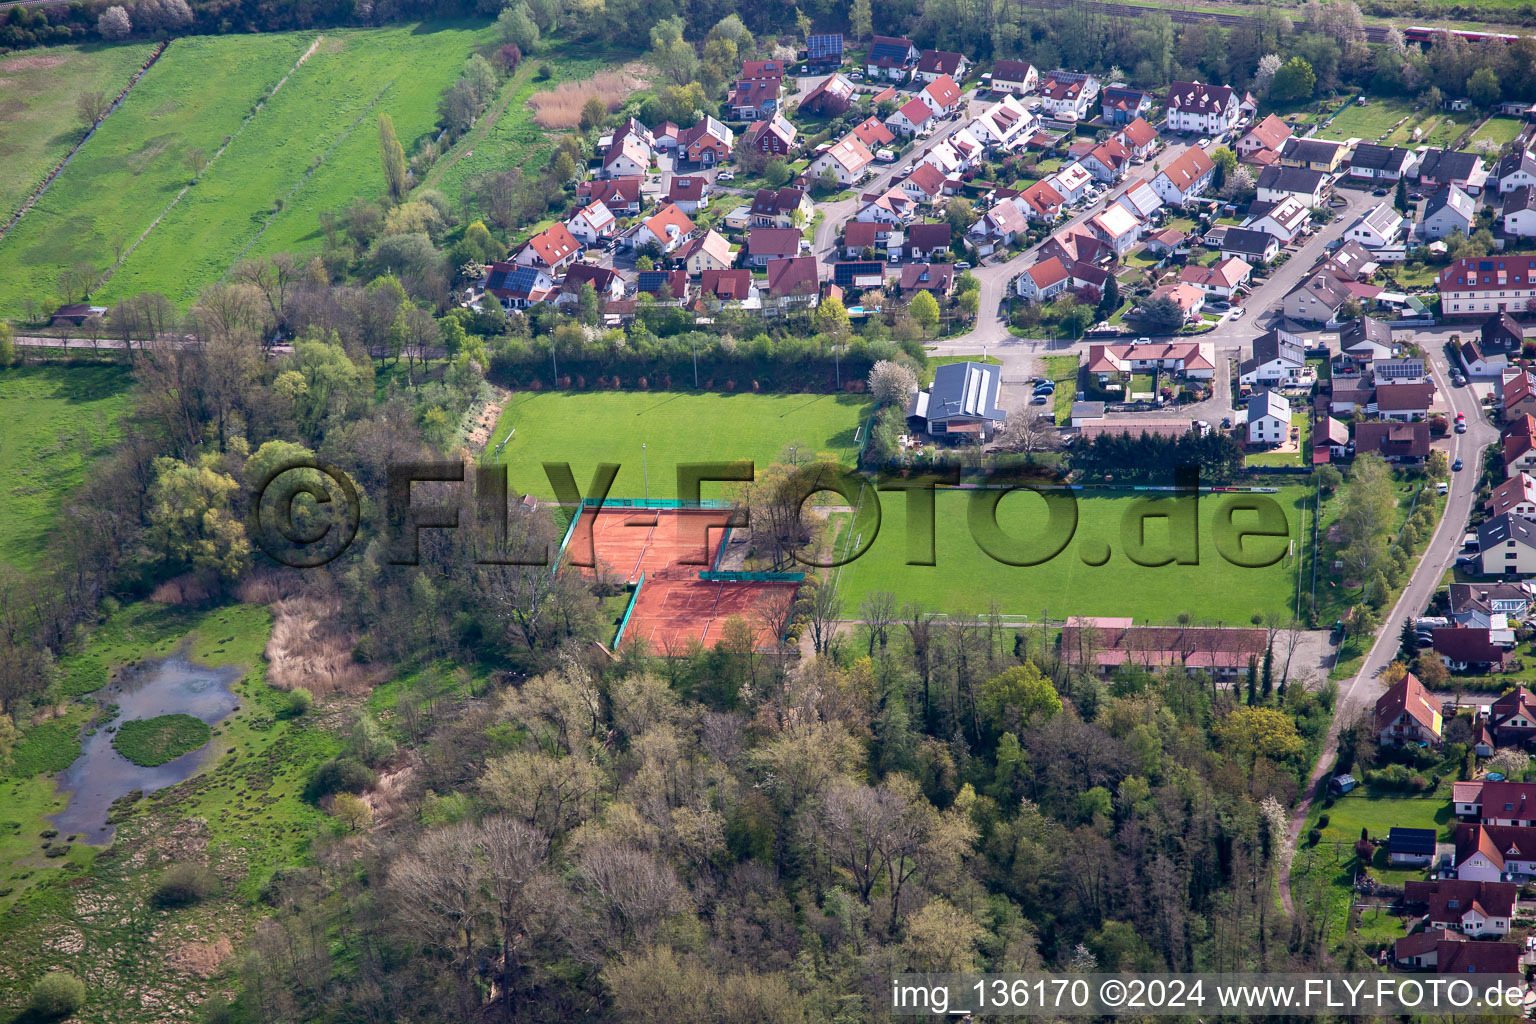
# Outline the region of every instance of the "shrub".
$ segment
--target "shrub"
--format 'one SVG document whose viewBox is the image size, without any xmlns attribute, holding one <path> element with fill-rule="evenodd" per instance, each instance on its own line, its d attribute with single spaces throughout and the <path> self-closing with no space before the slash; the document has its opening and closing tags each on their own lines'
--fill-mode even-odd
<svg viewBox="0 0 1536 1024">
<path fill-rule="evenodd" d="M 318 769 L 309 789 L 309 797 L 313 799 L 340 792 L 358 793 L 376 782 L 376 775 L 356 757 L 342 756 L 326 762 Z"/>
<path fill-rule="evenodd" d="M 187 863 L 177 865 L 169 869 L 153 893 L 152 900 L 155 905 L 164 908 L 188 906 L 198 902 L 215 892 L 218 887 L 218 880 L 211 870 L 201 865 Z"/>
<path fill-rule="evenodd" d="M 1319 829 L 1314 828 L 1308 831 L 1308 839 L 1309 845 L 1317 845 L 1321 838 L 1322 833 Z"/>
<path fill-rule="evenodd" d="M 297 717 L 303 715 L 312 708 L 314 701 L 311 691 L 306 688 L 298 687 L 291 691 L 288 696 L 285 709 L 285 713 L 290 717 Z"/>
<path fill-rule="evenodd" d="M 45 1018 L 62 1018 L 72 1015 L 84 1004 L 86 992 L 84 982 L 68 972 L 52 972 L 41 979 L 33 989 L 28 1007 L 33 1013 Z"/>
<path fill-rule="evenodd" d="M 1330 821 L 1330 816 L 1327 814 L 1323 814 L 1319 817 L 1318 824 L 1319 829 L 1326 828 Z"/>
</svg>

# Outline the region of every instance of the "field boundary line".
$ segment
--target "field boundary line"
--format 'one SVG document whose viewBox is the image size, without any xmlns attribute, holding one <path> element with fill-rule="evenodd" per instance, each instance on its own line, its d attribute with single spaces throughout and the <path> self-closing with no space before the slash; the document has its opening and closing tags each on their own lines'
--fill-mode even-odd
<svg viewBox="0 0 1536 1024">
<path fill-rule="evenodd" d="M 101 125 L 126 99 L 130 91 L 168 48 L 170 44 L 169 39 L 161 43 L 129 81 L 106 111 L 90 128 L 57 165 L 22 203 L 0 231 L 0 240 L 4 239 L 26 213 L 38 202 L 80 150 L 94 135 Z"/>
<path fill-rule="evenodd" d="M 285 209 L 288 203 L 307 183 L 340 144 L 346 141 L 395 83 L 398 79 L 391 79 L 348 127 L 327 147 L 318 160 L 311 165 L 283 198 L 283 207 L 270 212 L 263 221 L 261 226 L 220 276 L 220 281 L 245 257 L 247 253 L 263 235 L 275 217 Z"/>
<path fill-rule="evenodd" d="M 171 211 L 176 207 L 197 181 L 201 180 L 230 146 L 264 109 L 267 103 L 318 48 L 325 37 L 322 32 L 289 70 L 256 105 L 245 117 L 235 132 L 228 137 L 210 158 L 192 182 L 182 188 L 166 207 L 143 232 L 95 282 L 92 291 L 103 287 L 136 249 Z"/>
</svg>

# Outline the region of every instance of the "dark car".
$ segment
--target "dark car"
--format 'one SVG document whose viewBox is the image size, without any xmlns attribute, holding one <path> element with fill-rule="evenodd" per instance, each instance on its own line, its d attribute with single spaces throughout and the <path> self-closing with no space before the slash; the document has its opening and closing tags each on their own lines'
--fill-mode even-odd
<svg viewBox="0 0 1536 1024">
<path fill-rule="evenodd" d="M 1386 196 L 1388 193 L 1388 189 L 1379 187 L 1372 191 L 1372 195 L 1379 197 Z"/>
<path fill-rule="evenodd" d="M 1452 471 L 1462 471 L 1464 463 L 1462 459 L 1458 457 L 1452 464 Z"/>
<path fill-rule="evenodd" d="M 1424 200 L 1424 195 L 1419 192 L 1413 192 L 1408 195 L 1408 199 L 1413 202 L 1418 202 Z"/>
</svg>

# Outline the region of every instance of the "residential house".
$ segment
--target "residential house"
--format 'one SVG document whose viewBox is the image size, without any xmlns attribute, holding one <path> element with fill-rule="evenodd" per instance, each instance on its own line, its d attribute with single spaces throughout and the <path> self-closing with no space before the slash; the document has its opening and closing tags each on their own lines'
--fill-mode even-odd
<svg viewBox="0 0 1536 1024">
<path fill-rule="evenodd" d="M 1013 200 L 1005 200 L 1018 204 L 1028 220 L 1050 222 L 1056 220 L 1061 214 L 1066 201 L 1062 195 L 1054 189 L 1048 180 L 1041 180 L 1032 185 Z"/>
<path fill-rule="evenodd" d="M 1041 245 L 1040 258 L 1059 257 L 1066 266 L 1076 262 L 1100 264 L 1114 259 L 1114 253 L 1104 241 L 1079 229 L 1069 229 L 1051 236 Z"/>
<path fill-rule="evenodd" d="M 1536 783 L 1488 780 L 1480 780 L 1475 806 L 1477 821 L 1484 825 L 1526 827 L 1536 826 Z M 1522 730 L 1532 724 L 1525 716 L 1525 709 L 1519 708 L 1520 700 L 1514 699 L 1507 706 L 1515 705 L 1514 717 L 1528 725 L 1513 727 Z"/>
<path fill-rule="evenodd" d="M 617 221 L 614 215 L 603 202 L 595 200 L 579 210 L 566 222 L 566 226 L 571 235 L 586 246 L 592 246 L 614 237 L 618 232 Z"/>
<path fill-rule="evenodd" d="M 1505 582 L 1453 583 L 1449 585 L 1449 609 L 1452 615 L 1471 612 L 1479 612 L 1485 615 L 1502 614 L 1509 620 L 1524 620 L 1532 609 L 1532 588 L 1529 584 Z M 1527 725 L 1511 725 L 1516 728 L 1529 728 L 1536 732 L 1536 699 L 1527 690 L 1522 698 L 1517 695 L 1523 687 L 1494 702 L 1496 707 L 1501 699 L 1506 701 L 1503 712 L 1512 713 L 1527 706 L 1523 701 L 1531 700 L 1531 715 L 1527 718 L 1522 712 L 1521 719 Z M 1498 715 L 1499 711 L 1495 709 L 1491 714 Z"/>
<path fill-rule="evenodd" d="M 695 214 L 708 206 L 709 180 L 702 176 L 673 176 L 670 180 L 669 187 L 662 201 L 673 205 L 686 214 Z"/>
<path fill-rule="evenodd" d="M 1362 317 L 1342 325 L 1339 334 L 1340 351 L 1349 357 L 1353 364 L 1363 365 L 1391 357 L 1393 353 L 1392 329 L 1387 322 L 1371 317 Z"/>
<path fill-rule="evenodd" d="M 1251 388 L 1265 387 L 1274 388 L 1299 379 L 1307 367 L 1304 341 L 1301 337 L 1279 329 L 1274 329 L 1253 340 L 1253 355 L 1239 364 L 1239 384 Z"/>
<path fill-rule="evenodd" d="M 944 197 L 945 176 L 933 164 L 923 163 L 916 166 L 908 176 L 897 183 L 897 187 L 912 201 L 919 204 L 932 205 L 941 202 Z"/>
<path fill-rule="evenodd" d="M 1098 374 L 1104 383 L 1113 374 L 1160 371 L 1200 380 L 1210 380 L 1215 376 L 1215 347 L 1209 342 L 1147 342 L 1131 344 L 1090 344 L 1086 366 L 1088 372 Z"/>
<path fill-rule="evenodd" d="M 689 274 L 696 277 L 708 270 L 727 270 L 733 266 L 734 258 L 729 242 L 722 236 L 713 230 L 708 230 L 688 243 L 680 253 Z"/>
<path fill-rule="evenodd" d="M 843 255 L 850 259 L 859 259 L 865 255 L 865 250 L 885 246 L 891 231 L 890 225 L 867 221 L 850 220 L 844 224 L 842 249 Z"/>
<path fill-rule="evenodd" d="M 630 245 L 637 249 L 652 243 L 659 245 L 663 253 L 670 253 L 684 244 L 695 229 L 694 223 L 677 207 L 669 204 L 660 207 L 656 213 L 642 221 L 630 235 Z"/>
<path fill-rule="evenodd" d="M 1536 156 L 1525 149 L 1504 156 L 1495 167 L 1491 175 L 1497 182 L 1499 193 L 1504 194 L 1512 192 L 1519 188 L 1536 186 Z"/>
<path fill-rule="evenodd" d="M 1390 462 L 1417 465 L 1428 456 L 1430 449 L 1430 433 L 1428 422 L 1365 421 L 1355 425 L 1355 454 L 1375 454 Z M 1335 378 L 1333 399 L 1339 399 L 1339 379 Z"/>
<path fill-rule="evenodd" d="M 494 297 L 506 311 L 518 310 L 553 300 L 558 290 L 554 280 L 545 268 L 518 264 L 505 261 L 498 261 L 488 266 L 484 286 L 484 293 Z"/>
<path fill-rule="evenodd" d="M 1325 173 L 1332 173 L 1337 171 L 1347 150 L 1346 144 L 1313 138 L 1305 138 L 1293 135 L 1282 147 L 1279 161 L 1282 166 L 1309 169 Z"/>
<path fill-rule="evenodd" d="M 1439 947 L 1455 942 L 1466 944 L 1467 940 L 1458 933 L 1436 930 L 1417 932 L 1395 939 L 1391 956 L 1393 963 L 1401 969 L 1431 969 L 1437 967 Z"/>
<path fill-rule="evenodd" d="M 915 97 L 902 105 L 885 120 L 886 126 L 896 134 L 904 136 L 919 136 L 929 134 L 937 125 L 939 120 L 938 113 L 919 97 Z"/>
<path fill-rule="evenodd" d="M 1394 420 L 1402 422 L 1411 422 L 1427 418 L 1429 408 L 1433 402 L 1434 386 L 1430 380 L 1416 382 L 1402 381 L 1378 382 L 1376 388 L 1377 414 L 1384 420 Z"/>
<path fill-rule="evenodd" d="M 1459 932 L 1473 938 L 1507 935 L 1511 926 L 1518 889 L 1514 883 L 1448 879 L 1438 879 L 1430 881 L 1408 880 L 1404 888 L 1404 902 L 1412 907 L 1423 908 L 1426 929 Z M 1432 848 L 1434 830 L 1430 828 Z"/>
<path fill-rule="evenodd" d="M 641 207 L 643 178 L 639 176 L 626 176 L 616 178 L 595 180 L 578 185 L 577 197 L 601 203 L 617 217 L 638 215 Z"/>
<path fill-rule="evenodd" d="M 1457 353 L 1468 377 L 1474 380 L 1501 380 L 1503 373 L 1508 367 L 1508 357 L 1502 352 L 1484 354 L 1476 340 L 1470 339 L 1461 343 L 1457 348 Z"/>
<path fill-rule="evenodd" d="M 806 62 L 810 69 L 816 72 L 824 72 L 841 68 L 845 54 L 843 33 L 820 33 L 809 35 L 807 39 L 807 53 Z"/>
<path fill-rule="evenodd" d="M 1352 282 L 1365 282 L 1372 278 L 1379 267 L 1372 254 L 1358 241 L 1346 240 L 1318 264 L 1317 269 L 1334 274 L 1343 281 Z"/>
<path fill-rule="evenodd" d="M 1381 383 L 1395 381 L 1420 381 L 1427 377 L 1424 358 L 1418 357 L 1403 357 L 1376 359 L 1372 361 L 1371 372 L 1376 382 Z"/>
<path fill-rule="evenodd" d="M 606 152 L 603 159 L 600 172 L 601 177 L 608 178 L 643 176 L 648 172 L 653 154 L 652 150 L 640 136 L 630 133 L 617 140 Z"/>
<path fill-rule="evenodd" d="M 1502 418 L 1506 423 L 1518 418 L 1536 414 L 1536 378 L 1528 371 L 1516 369 L 1513 373 L 1507 371 L 1502 382 L 1503 404 Z"/>
<path fill-rule="evenodd" d="M 763 300 L 764 313 L 785 313 L 797 309 L 813 308 L 818 304 L 821 291 L 816 259 L 810 256 L 771 260 L 767 265 L 767 283 L 766 296 Z"/>
<path fill-rule="evenodd" d="M 1505 234 L 1520 237 L 1536 237 L 1536 187 L 1528 186 L 1521 186 L 1505 194 L 1501 210 L 1501 222 Z"/>
<path fill-rule="evenodd" d="M 1186 237 L 1183 232 L 1173 228 L 1166 228 L 1144 236 L 1146 244 L 1145 249 L 1148 254 L 1157 257 L 1164 257 L 1173 253 L 1185 243 Z"/>
<path fill-rule="evenodd" d="M 1511 881 L 1516 878 L 1536 875 L 1536 828 L 1516 826 L 1492 826 L 1479 823 L 1464 823 L 1456 826 L 1454 835 L 1455 851 L 1453 863 L 1457 879 L 1487 882 Z M 1486 945 L 1482 943 L 1468 943 L 1472 945 Z"/>
<path fill-rule="evenodd" d="M 1398 246 L 1403 235 L 1406 222 L 1390 202 L 1380 202 L 1358 218 L 1345 232 L 1346 238 L 1368 249 L 1378 249 Z"/>
<path fill-rule="evenodd" d="M 754 122 L 748 129 L 745 136 L 747 145 L 756 150 L 770 156 L 781 156 L 789 154 L 794 150 L 798 136 L 797 129 L 780 113 L 776 113 L 770 119 Z"/>
<path fill-rule="evenodd" d="M 814 210 L 814 205 L 805 190 L 788 186 L 775 189 L 760 189 L 755 193 L 750 209 L 750 227 L 776 227 L 780 228 L 799 227 L 809 222 Z"/>
<path fill-rule="evenodd" d="M 1278 161 L 1280 150 L 1292 134 L 1292 129 L 1280 118 L 1272 113 L 1248 130 L 1237 142 L 1235 152 L 1241 162 L 1270 166 Z"/>
<path fill-rule="evenodd" d="M 732 154 L 734 143 L 734 133 L 721 122 L 712 117 L 707 117 L 679 134 L 677 148 L 680 159 L 686 163 L 708 167 L 726 162 Z"/>
<path fill-rule="evenodd" d="M 971 65 L 961 53 L 928 49 L 920 52 L 917 64 L 913 74 L 914 81 L 932 83 L 943 77 L 947 77 L 957 82 L 964 79 Z"/>
<path fill-rule="evenodd" d="M 1502 453 L 1507 475 L 1517 472 L 1536 471 L 1536 437 L 1529 433 L 1506 432 L 1503 441 Z"/>
<path fill-rule="evenodd" d="M 1536 736 L 1536 694 L 1522 685 L 1494 700 L 1489 708 L 1488 723 L 1499 745 L 1527 747 Z"/>
<path fill-rule="evenodd" d="M 1291 426 L 1291 409 L 1288 400 L 1277 391 L 1265 389 L 1251 395 L 1247 404 L 1247 440 L 1250 445 L 1276 445 L 1284 443 L 1289 437 Z"/>
<path fill-rule="evenodd" d="M 1480 339 L 1483 349 L 1487 351 L 1503 351 L 1507 353 L 1517 353 L 1523 348 L 1524 334 L 1522 325 L 1507 313 L 1501 312 L 1487 319 L 1480 330 Z"/>
<path fill-rule="evenodd" d="M 1482 572 L 1486 576 L 1507 575 L 1524 575 L 1536 573 L 1536 524 L 1524 517 L 1506 513 L 1486 520 L 1478 529 L 1478 557 Z"/>
<path fill-rule="evenodd" d="M 1426 743 L 1440 745 L 1443 729 L 1440 703 L 1411 671 L 1384 692 L 1375 704 L 1374 728 L 1381 746 L 1398 746 L 1408 743 Z"/>
<path fill-rule="evenodd" d="M 856 213 L 854 219 L 872 221 L 900 227 L 910 223 L 916 215 L 917 207 L 899 188 L 892 187 L 880 194 L 866 194 L 862 199 L 862 205 Z"/>
<path fill-rule="evenodd" d="M 938 114 L 945 115 L 952 113 L 961 105 L 963 98 L 961 91 L 955 80 L 949 76 L 940 74 L 933 79 L 916 95 Z"/>
<path fill-rule="evenodd" d="M 804 113 L 812 113 L 830 117 L 839 116 L 847 111 L 856 101 L 856 91 L 853 83 L 841 74 L 833 74 L 814 87 L 800 102 L 799 110 Z"/>
<path fill-rule="evenodd" d="M 797 257 L 800 251 L 801 233 L 798 229 L 761 227 L 751 229 L 748 236 L 747 249 L 747 259 L 749 266 L 764 267 L 771 261 Z"/>
<path fill-rule="evenodd" d="M 1055 191 L 1059 193 L 1069 205 L 1083 201 L 1093 183 L 1093 177 L 1082 164 L 1074 161 L 1065 165 L 1056 171 L 1047 179 Z"/>
<path fill-rule="evenodd" d="M 1160 142 L 1158 134 L 1144 118 L 1137 118 L 1113 136 L 1130 150 L 1135 161 L 1144 162 L 1157 148 Z"/>
<path fill-rule="evenodd" d="M 1205 297 L 1204 292 L 1190 284 L 1180 282 L 1165 284 L 1155 289 L 1148 298 L 1152 300 L 1170 299 L 1177 305 L 1183 314 L 1186 323 L 1192 323 L 1198 320 Z"/>
<path fill-rule="evenodd" d="M 1110 204 L 1123 206 L 1141 220 L 1149 224 L 1157 220 L 1164 205 L 1163 201 L 1146 181 L 1140 181 L 1130 185 L 1126 190 L 1112 199 Z"/>
<path fill-rule="evenodd" d="M 996 365 L 967 361 L 938 366 L 930 389 L 915 393 L 908 417 L 922 422 L 922 429 L 936 437 L 972 438 L 983 443 L 990 440 L 1005 423 L 1007 414 L 998 404 L 1002 369 Z"/>
<path fill-rule="evenodd" d="M 1230 302 L 1235 299 L 1239 290 L 1246 287 L 1251 277 L 1252 267 L 1239 258 L 1229 258 L 1207 267 L 1196 265 L 1187 265 L 1181 272 L 1179 280 L 1184 283 L 1193 285 L 1201 290 L 1207 297 Z"/>
<path fill-rule="evenodd" d="M 1493 255 L 1486 257 L 1468 257 L 1455 260 L 1439 273 L 1438 287 L 1442 303 L 1442 314 L 1449 317 L 1484 316 L 1499 311 L 1525 313 L 1536 299 L 1536 257 L 1528 255 Z"/>
<path fill-rule="evenodd" d="M 557 223 L 533 236 L 513 254 L 512 262 L 520 266 L 536 268 L 544 271 L 554 278 L 560 277 L 565 267 L 574 262 L 581 254 L 581 246 L 564 223 Z"/>
<path fill-rule="evenodd" d="M 1136 119 L 1150 114 L 1155 102 L 1155 97 L 1151 94 L 1141 90 L 1115 86 L 1110 86 L 1103 89 L 1100 97 L 1101 119 L 1104 124 L 1114 126 L 1125 125 Z"/>
<path fill-rule="evenodd" d="M 1348 173 L 1351 178 L 1391 185 L 1405 177 L 1414 165 L 1417 157 L 1415 152 L 1406 148 L 1385 146 L 1372 143 L 1362 142 L 1357 144 L 1350 158 Z"/>
<path fill-rule="evenodd" d="M 973 239 L 982 255 L 989 255 L 999 247 L 1013 244 L 1016 240 L 1024 238 L 1028 231 L 1028 219 L 1016 204 L 1006 200 L 997 203 L 977 220 L 967 232 L 967 236 Z"/>
<path fill-rule="evenodd" d="M 1017 149 L 1036 125 L 1037 119 L 1014 96 L 1006 95 L 1003 99 L 989 107 L 980 115 L 971 121 L 967 127 L 970 134 L 988 148 L 1007 150 Z"/>
<path fill-rule="evenodd" d="M 853 185 L 864 177 L 873 159 L 871 153 L 858 138 L 850 134 L 816 155 L 809 164 L 808 172 L 814 181 L 830 171 L 840 185 Z"/>
<path fill-rule="evenodd" d="M 938 255 L 949 251 L 951 246 L 952 232 L 951 225 L 947 223 L 915 224 L 906 231 L 905 244 L 902 252 L 905 260 L 928 261 Z"/>
<path fill-rule="evenodd" d="M 1257 202 L 1250 205 L 1248 215 L 1242 224 L 1245 229 L 1262 231 L 1275 236 L 1283 246 L 1289 244 L 1306 231 L 1310 218 L 1310 209 L 1294 196 L 1287 195 L 1277 203 Z"/>
<path fill-rule="evenodd" d="M 1181 204 L 1204 193 L 1210 186 L 1214 177 L 1215 167 L 1210 158 L 1198 147 L 1192 147 L 1161 169 L 1151 182 L 1152 188 L 1168 204 Z"/>
<path fill-rule="evenodd" d="M 1067 268 L 1059 258 L 1053 257 L 1043 260 L 1026 269 L 1017 280 L 1016 291 L 1019 296 L 1029 302 L 1047 302 L 1069 288 L 1071 281 L 1071 276 Z"/>
<path fill-rule="evenodd" d="M 555 299 L 556 305 L 563 306 L 579 303 L 584 286 L 591 285 L 599 300 L 604 303 L 623 299 L 625 291 L 624 281 L 614 270 L 586 263 L 576 263 L 569 267 L 560 285 L 559 292 Z"/>
<path fill-rule="evenodd" d="M 1314 414 L 1312 430 L 1313 465 L 1322 465 L 1334 460 L 1347 458 L 1351 452 L 1351 443 L 1348 426 L 1331 416 Z"/>
<path fill-rule="evenodd" d="M 1107 244 L 1116 257 L 1124 257 L 1141 239 L 1141 222 L 1122 206 L 1111 205 L 1089 219 L 1086 224 L 1092 234 Z"/>
<path fill-rule="evenodd" d="M 1227 228 L 1220 241 L 1221 258 L 1240 258 L 1254 266 L 1264 266 L 1276 258 L 1280 248 L 1280 240 L 1274 235 L 1263 231 L 1244 228 Z"/>
<path fill-rule="evenodd" d="M 1351 293 L 1345 284 L 1330 274 L 1314 273 L 1285 296 L 1281 308 L 1286 317 L 1303 323 L 1326 324 L 1333 322 L 1346 302 L 1351 298 Z M 1229 243 L 1224 242 L 1223 249 L 1224 254 Z"/>
<path fill-rule="evenodd" d="M 1132 163 L 1132 157 L 1129 149 L 1116 139 L 1112 138 L 1098 145 L 1082 157 L 1080 162 L 1088 170 L 1095 180 L 1107 183 L 1118 183 L 1125 175 Z"/>
<path fill-rule="evenodd" d="M 1437 834 L 1435 828 L 1417 828 L 1393 826 L 1389 830 L 1388 847 L 1388 862 L 1395 867 L 1428 867 L 1434 858 Z"/>
<path fill-rule="evenodd" d="M 641 271 L 637 274 L 636 285 L 636 293 L 649 295 L 663 303 L 685 304 L 689 295 L 689 284 L 687 271 L 683 269 L 668 269 L 662 270 Z"/>
<path fill-rule="evenodd" d="M 700 274 L 699 295 L 704 298 L 726 304 L 756 307 L 759 303 L 758 288 L 750 270 L 740 268 L 727 270 L 705 270 Z"/>
<path fill-rule="evenodd" d="M 1439 239 L 1454 233 L 1470 235 L 1475 216 L 1475 204 L 1472 198 L 1455 185 L 1445 185 L 1430 197 L 1424 208 L 1424 213 L 1419 228 L 1421 235 L 1428 239 Z"/>
<path fill-rule="evenodd" d="M 1440 149 L 1429 149 L 1423 153 L 1412 173 L 1418 180 L 1421 187 L 1427 190 L 1438 189 L 1452 184 L 1470 195 L 1479 195 L 1486 183 L 1488 172 L 1478 155 Z"/>
<path fill-rule="evenodd" d="M 885 266 L 882 262 L 874 260 L 839 262 L 833 265 L 832 284 L 840 289 L 853 289 L 876 288 L 883 286 L 885 282 L 884 272 Z"/>
<path fill-rule="evenodd" d="M 953 264 L 908 263 L 902 267 L 899 285 L 903 295 L 908 295 L 917 290 L 926 290 L 932 292 L 936 298 L 942 299 L 950 295 L 954 287 L 955 270 Z"/>
<path fill-rule="evenodd" d="M 1172 131 L 1213 136 L 1223 133 L 1234 126 L 1240 115 L 1239 107 L 1240 97 L 1230 87 L 1209 85 L 1198 82 L 1176 82 L 1169 85 L 1166 103 L 1168 128 Z"/>
<path fill-rule="evenodd" d="M 1326 173 L 1301 167 L 1279 166 L 1268 166 L 1261 171 L 1257 180 L 1257 199 L 1261 202 L 1277 203 L 1288 197 L 1294 197 L 1307 207 L 1320 206 L 1322 202 L 1328 179 Z"/>
<path fill-rule="evenodd" d="M 1096 303 L 1101 299 L 1107 286 L 1108 281 L 1113 275 L 1111 270 L 1088 263 L 1077 262 L 1070 265 L 1068 269 L 1072 277 L 1071 289 L 1085 302 Z"/>
<path fill-rule="evenodd" d="M 1442 975 L 1453 976 L 1470 974 L 1511 976 L 1520 974 L 1524 949 L 1521 944 L 1513 942 L 1442 941 L 1437 947 L 1436 973 Z"/>
<path fill-rule="evenodd" d="M 1035 90 L 1039 80 L 1038 70 L 1029 62 L 1012 60 L 999 60 L 994 63 L 991 80 L 991 89 L 995 92 L 1005 92 L 1015 96 L 1023 96 Z"/>
<path fill-rule="evenodd" d="M 1073 121 L 1088 120 L 1089 112 L 1100 92 L 1100 83 L 1094 76 L 1057 70 L 1049 73 L 1040 85 L 1042 107 L 1048 115 L 1058 120 Z"/>
<path fill-rule="evenodd" d="M 778 69 L 777 74 L 766 68 L 762 74 L 746 76 L 744 66 L 744 76 L 737 80 L 726 103 L 733 119 L 740 121 L 752 121 L 768 119 L 780 113 L 783 81 L 782 66 L 775 62 L 747 62 L 748 65 L 775 65 Z"/>
<path fill-rule="evenodd" d="M 857 139 L 868 149 L 872 151 L 895 142 L 895 136 L 885 124 L 876 116 L 870 116 L 850 130 L 849 134 Z"/>
<path fill-rule="evenodd" d="M 876 35 L 871 42 L 866 63 L 866 74 L 872 80 L 882 79 L 897 82 L 903 82 L 918 61 L 919 51 L 910 39 Z"/>
</svg>

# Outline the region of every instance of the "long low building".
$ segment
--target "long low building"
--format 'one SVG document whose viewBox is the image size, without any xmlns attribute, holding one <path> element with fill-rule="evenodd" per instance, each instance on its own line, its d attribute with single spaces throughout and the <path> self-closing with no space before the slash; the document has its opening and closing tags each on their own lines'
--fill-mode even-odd
<svg viewBox="0 0 1536 1024">
<path fill-rule="evenodd" d="M 1263 628 L 1173 627 L 1135 626 L 1130 618 L 1078 617 L 1062 628 L 1061 645 L 1063 659 L 1072 666 L 1091 665 L 1104 677 L 1126 664 L 1157 672 L 1179 664 L 1192 671 L 1204 671 L 1226 681 L 1246 672 L 1251 659 L 1261 661 L 1269 635 Z"/>
</svg>

